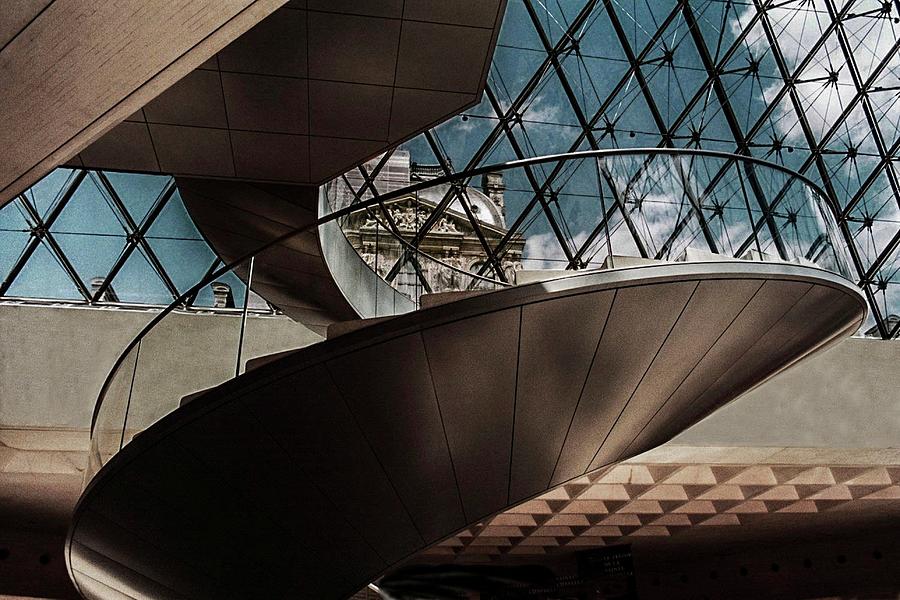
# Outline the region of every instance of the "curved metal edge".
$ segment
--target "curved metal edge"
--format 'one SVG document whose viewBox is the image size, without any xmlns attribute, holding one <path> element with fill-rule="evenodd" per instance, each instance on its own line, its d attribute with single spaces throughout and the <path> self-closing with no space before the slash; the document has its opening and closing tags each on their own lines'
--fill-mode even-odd
<svg viewBox="0 0 900 600">
<path fill-rule="evenodd" d="M 318 226 L 316 239 L 321 255 L 333 278 L 337 288 L 345 300 L 361 318 L 378 317 L 378 297 L 382 291 L 392 295 L 391 302 L 396 309 L 398 298 L 403 305 L 399 311 L 403 313 L 416 310 L 416 303 L 387 282 L 363 260 L 356 249 L 352 246 L 336 220 L 332 220 Z M 345 290 L 347 284 L 342 282 L 338 274 L 344 272 L 348 266 L 343 264 L 339 267 L 343 257 L 333 256 L 330 240 L 346 248 L 343 252 L 349 260 L 354 261 L 354 265 L 350 267 L 357 266 L 365 270 L 367 278 L 371 274 L 372 283 L 376 286 L 374 305 L 374 311 L 365 310 L 358 299 L 354 299 Z M 321 186 L 318 191 L 318 216 L 325 216 L 330 208 L 327 197 L 325 186 Z"/>
<path fill-rule="evenodd" d="M 754 164 L 779 171 L 806 184 L 824 198 L 828 203 L 834 218 L 839 213 L 838 208 L 833 199 L 825 192 L 821 186 L 806 176 L 783 165 L 765 160 L 754 156 L 706 149 L 649 147 L 651 148 L 619 148 L 590 150 L 533 157 L 478 167 L 428 180 L 375 197 L 381 201 L 387 201 L 409 193 L 435 186 L 495 171 L 508 170 L 541 164 L 586 158 L 600 158 L 618 156 L 644 155 L 675 156 L 696 156 L 716 158 Z M 362 208 L 363 201 L 355 206 Z"/>
<path fill-rule="evenodd" d="M 426 324 L 436 326 L 520 305 L 544 300 L 549 293 L 555 297 L 582 294 L 606 289 L 621 288 L 697 279 L 785 279 L 823 285 L 842 291 L 857 300 L 863 312 L 863 322 L 868 309 L 863 293 L 842 277 L 829 271 L 808 266 L 774 262 L 722 261 L 654 264 L 600 271 L 573 271 L 559 278 L 487 292 L 449 303 L 398 316 L 297 351 L 291 355 L 297 362 L 298 369 L 306 368 L 313 361 L 332 359 L 370 344 L 382 342 L 420 329 Z M 264 364 L 254 372 L 264 373 L 273 367 Z"/>
<path fill-rule="evenodd" d="M 835 218 L 835 207 L 832 199 L 816 184 L 805 176 L 781 165 L 750 156 L 717 151 L 696 149 L 652 148 L 633 148 L 629 149 L 603 149 L 543 156 L 483 166 L 463 172 L 443 176 L 416 184 L 362 201 L 353 206 L 338 210 L 321 217 L 314 222 L 275 238 L 261 247 L 238 258 L 210 274 L 185 292 L 150 321 L 128 345 L 116 361 L 104 382 L 93 411 L 91 423 L 92 434 L 104 397 L 112 378 L 126 357 L 137 344 L 160 320 L 203 287 L 255 255 L 275 245 L 320 225 L 375 205 L 416 191 L 498 170 L 505 170 L 539 164 L 584 158 L 635 155 L 688 155 L 705 156 L 749 162 L 783 172 L 807 184 L 825 199 L 832 211 L 831 218 Z"/>
<path fill-rule="evenodd" d="M 842 277 L 822 269 L 786 263 L 724 261 L 646 265 L 607 271 L 583 271 L 555 279 L 495 291 L 399 316 L 298 351 L 285 359 L 297 362 L 285 370 L 282 360 L 280 374 L 273 377 L 271 372 L 277 364 L 272 363 L 228 381 L 200 396 L 186 406 L 163 417 L 146 430 L 165 430 L 165 436 L 180 428 L 175 419 L 191 422 L 232 399 L 232 386 L 239 386 L 244 393 L 308 368 L 311 364 L 326 361 L 365 345 L 381 343 L 420 329 L 425 325 L 438 326 L 455 321 L 503 310 L 515 305 L 525 305 L 548 300 L 548 294 L 556 298 L 600 291 L 689 280 L 744 279 L 789 280 L 826 286 L 843 293 L 857 301 L 860 309 L 860 317 L 833 335 L 801 358 L 784 366 L 772 375 L 782 372 L 797 362 L 834 345 L 864 322 L 868 307 L 862 292 Z M 141 435 L 109 460 L 88 483 L 72 512 L 73 516 L 66 538 L 64 554 L 69 575 L 80 592 L 71 564 L 71 554 L 74 536 L 84 504 L 94 489 L 137 457 L 163 440 Z M 418 549 L 391 567 L 396 567 L 418 554 Z M 217 389 L 218 393 L 213 400 L 204 402 Z M 521 501 L 525 502 L 544 493 L 540 492 Z"/>
<path fill-rule="evenodd" d="M 249 379 L 259 379 L 261 384 L 274 381 L 267 374 L 279 366 L 284 374 L 283 360 L 293 360 L 291 372 L 304 369 L 312 364 L 331 359 L 356 350 L 363 346 L 379 343 L 422 329 L 423 325 L 437 326 L 519 305 L 543 301 L 549 293 L 555 297 L 577 295 L 597 291 L 697 279 L 777 279 L 799 281 L 828 286 L 854 298 L 859 304 L 862 315 L 860 321 L 864 321 L 868 306 L 861 291 L 839 275 L 813 267 L 783 263 L 725 261 L 721 262 L 671 263 L 639 266 L 605 271 L 576 271 L 571 275 L 540 282 L 488 292 L 449 303 L 397 316 L 389 320 L 301 349 L 279 361 L 267 364 L 223 383 L 209 391 L 232 385 L 239 380 L 242 385 Z M 179 412 L 197 410 L 203 403 L 200 396 Z M 96 474 L 91 483 L 116 460 L 118 453 Z M 151 427 L 171 419 L 171 412 Z"/>
</svg>

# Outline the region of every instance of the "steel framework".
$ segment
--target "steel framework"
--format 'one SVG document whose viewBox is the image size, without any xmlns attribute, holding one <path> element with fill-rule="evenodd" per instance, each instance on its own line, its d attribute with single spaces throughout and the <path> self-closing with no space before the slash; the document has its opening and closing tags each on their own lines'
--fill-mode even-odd
<svg viewBox="0 0 900 600">
<path fill-rule="evenodd" d="M 749 155 L 780 163 L 811 178 L 828 193 L 850 254 L 855 277 L 871 305 L 868 328 L 885 338 L 900 337 L 900 114 L 900 0 L 510 0 L 483 101 L 473 109 L 405 144 L 417 162 L 435 164 L 446 175 L 483 165 L 549 154 L 608 148 L 648 147 L 701 148 Z M 173 250 L 154 240 L 179 236 L 159 231 L 160 215 L 178 203 L 177 190 L 165 183 L 138 215 L 128 204 L 134 200 L 107 174 L 59 169 L 49 197 L 41 201 L 40 183 L 0 212 L 0 229 L 5 237 L 0 252 L 0 297 L 41 295 L 20 292 L 31 265 L 43 262 L 65 282 L 65 299 L 97 304 L 111 300 L 110 286 L 121 292 L 129 279 L 143 279 L 130 301 L 164 305 L 202 273 L 183 273 L 184 264 L 208 273 L 215 269 L 213 256 L 197 234 L 181 240 L 194 260 L 173 260 Z M 684 232 L 696 232 L 711 251 L 718 251 L 710 223 L 723 209 L 698 195 L 654 248 L 643 247 L 640 233 L 650 227 L 642 199 L 614 197 L 599 223 L 589 231 L 578 230 L 576 217 L 558 201 L 560 192 L 574 175 L 561 164 L 529 167 L 518 190 L 523 200 L 507 203 L 507 235 L 492 246 L 472 211 L 463 185 L 453 186 L 409 241 L 415 248 L 454 203 L 462 207 L 482 245 L 486 257 L 479 274 L 505 280 L 498 265 L 514 235 L 521 232 L 542 233 L 556 244 L 562 267 L 584 268 L 586 250 L 607 230 L 630 235 L 640 256 L 666 256 Z M 101 212 L 120 229 L 67 231 L 58 224 L 88 187 L 106 205 Z M 72 244 L 74 234 L 93 236 L 111 257 L 87 276 L 82 255 L 88 243 Z M 356 193 L 361 197 L 378 193 L 372 182 L 387 163 L 387 155 L 370 169 L 361 166 L 364 183 Z M 778 228 L 771 216 L 779 209 L 777 198 L 754 227 L 778 240 Z M 400 273 L 408 260 L 416 271 L 415 252 L 409 251 L 388 271 L 389 280 Z M 762 202 L 754 172 L 746 171 L 746 193 Z M 754 236 L 749 234 L 740 251 L 746 250 Z M 94 275 L 102 284 L 91 286 Z"/>
<path fill-rule="evenodd" d="M 165 306 L 180 296 L 187 287 L 222 264 L 193 225 L 183 206 L 173 179 L 167 176 L 112 173 L 79 169 L 59 169 L 0 209 L 0 298 L 106 305 Z M 246 287 L 237 276 L 230 274 L 221 278 L 232 294 L 230 305 L 241 305 Z M 205 295 L 194 295 L 184 305 L 199 308 L 218 308 L 210 288 Z M 254 310 L 272 310 L 255 296 L 251 301 Z"/>
<path fill-rule="evenodd" d="M 827 192 L 848 247 L 855 275 L 871 306 L 869 323 L 883 339 L 900 336 L 900 277 L 900 187 L 897 162 L 900 150 L 900 1 L 748 0 L 590 0 L 584 1 L 518 0 L 510 2 L 483 101 L 478 107 L 406 144 L 417 162 L 438 164 L 445 174 L 490 163 L 558 152 L 646 146 L 702 148 L 745 154 L 777 162 L 813 179 Z M 638 230 L 648 226 L 640 199 L 617 198 L 593 232 L 572 230 L 575 219 L 556 203 L 556 193 L 572 175 L 561 162 L 556 168 L 528 170 L 525 189 L 530 199 L 508 208 L 508 235 L 492 248 L 482 235 L 486 257 L 480 273 L 503 279 L 495 267 L 515 232 L 544 232 L 557 242 L 565 268 L 583 268 L 583 254 L 607 226 L 630 232 L 641 255 L 653 257 L 654 253 L 640 246 Z M 708 221 L 722 209 L 696 197 L 654 255 L 663 256 L 687 226 L 697 231 L 712 251 L 718 251 Z M 415 245 L 423 239 L 454 200 L 468 208 L 463 189 L 453 188 L 410 241 Z M 771 217 L 778 208 L 777 197 L 754 228 L 766 228 L 778 244 L 778 229 Z M 746 192 L 762 202 L 754 171 L 745 171 Z M 390 270 L 388 279 L 400 272 L 411 251 Z M 384 160 L 363 175 L 367 181 L 376 176 Z M 480 232 L 479 222 L 466 210 L 475 231 Z M 375 189 L 359 189 L 361 197 Z M 752 234 L 741 248 L 747 250 Z"/>
</svg>

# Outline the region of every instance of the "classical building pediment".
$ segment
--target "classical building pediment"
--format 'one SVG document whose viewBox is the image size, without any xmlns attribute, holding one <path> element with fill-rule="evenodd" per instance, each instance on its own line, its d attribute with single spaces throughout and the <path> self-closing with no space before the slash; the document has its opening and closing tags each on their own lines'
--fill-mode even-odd
<svg viewBox="0 0 900 600">
<path fill-rule="evenodd" d="M 437 207 L 431 201 L 419 199 L 409 196 L 386 204 L 387 211 L 397 228 L 403 232 L 416 232 Z M 428 235 L 457 235 L 462 236 L 475 233 L 474 227 L 466 215 L 447 210 L 430 231 Z M 388 227 L 390 224 L 381 211 L 376 210 L 364 216 L 358 223 L 352 223 L 359 229 L 365 231 Z M 505 234 L 506 230 L 481 221 L 477 221 L 484 234 L 492 234 L 499 237 Z"/>
</svg>

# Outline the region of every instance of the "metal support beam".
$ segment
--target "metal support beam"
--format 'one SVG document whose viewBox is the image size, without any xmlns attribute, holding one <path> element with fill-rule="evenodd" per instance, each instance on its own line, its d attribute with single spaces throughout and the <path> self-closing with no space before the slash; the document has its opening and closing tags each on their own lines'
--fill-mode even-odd
<svg viewBox="0 0 900 600">
<path fill-rule="evenodd" d="M 77 170 L 69 180 L 66 187 L 60 190 L 61 197 L 56 201 L 46 219 L 36 225 L 40 231 L 48 232 L 87 174 L 85 170 Z M 0 285 L 0 297 L 6 296 L 11 286 L 41 242 L 40 236 L 33 234 L 19 259 L 11 269 L 5 280 Z"/>
</svg>

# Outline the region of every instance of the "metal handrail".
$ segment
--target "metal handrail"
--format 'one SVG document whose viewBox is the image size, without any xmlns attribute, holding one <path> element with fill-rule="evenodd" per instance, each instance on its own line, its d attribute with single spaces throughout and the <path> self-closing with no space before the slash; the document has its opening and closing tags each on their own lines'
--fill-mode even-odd
<svg viewBox="0 0 900 600">
<path fill-rule="evenodd" d="M 484 166 L 427 180 L 380 195 L 375 196 L 319 217 L 313 222 L 278 236 L 256 249 L 246 253 L 209 274 L 181 295 L 152 319 L 128 345 L 118 358 L 105 379 L 93 411 L 91 423 L 91 436 L 93 436 L 99 412 L 113 378 L 128 355 L 155 326 L 170 313 L 183 304 L 185 300 L 237 266 L 260 253 L 295 236 L 309 231 L 329 222 L 369 208 L 378 204 L 433 187 L 461 180 L 469 180 L 476 176 L 491 172 L 503 171 L 535 165 L 588 158 L 599 158 L 636 155 L 651 156 L 701 156 L 755 164 L 780 171 L 802 182 L 814 190 L 827 204 L 831 212 L 831 217 L 836 219 L 838 212 L 834 200 L 817 184 L 807 177 L 784 166 L 751 156 L 711 150 L 667 148 L 629 148 L 625 149 L 605 149 L 566 153 L 529 158 Z M 467 275 L 473 274 L 463 271 Z"/>
</svg>

